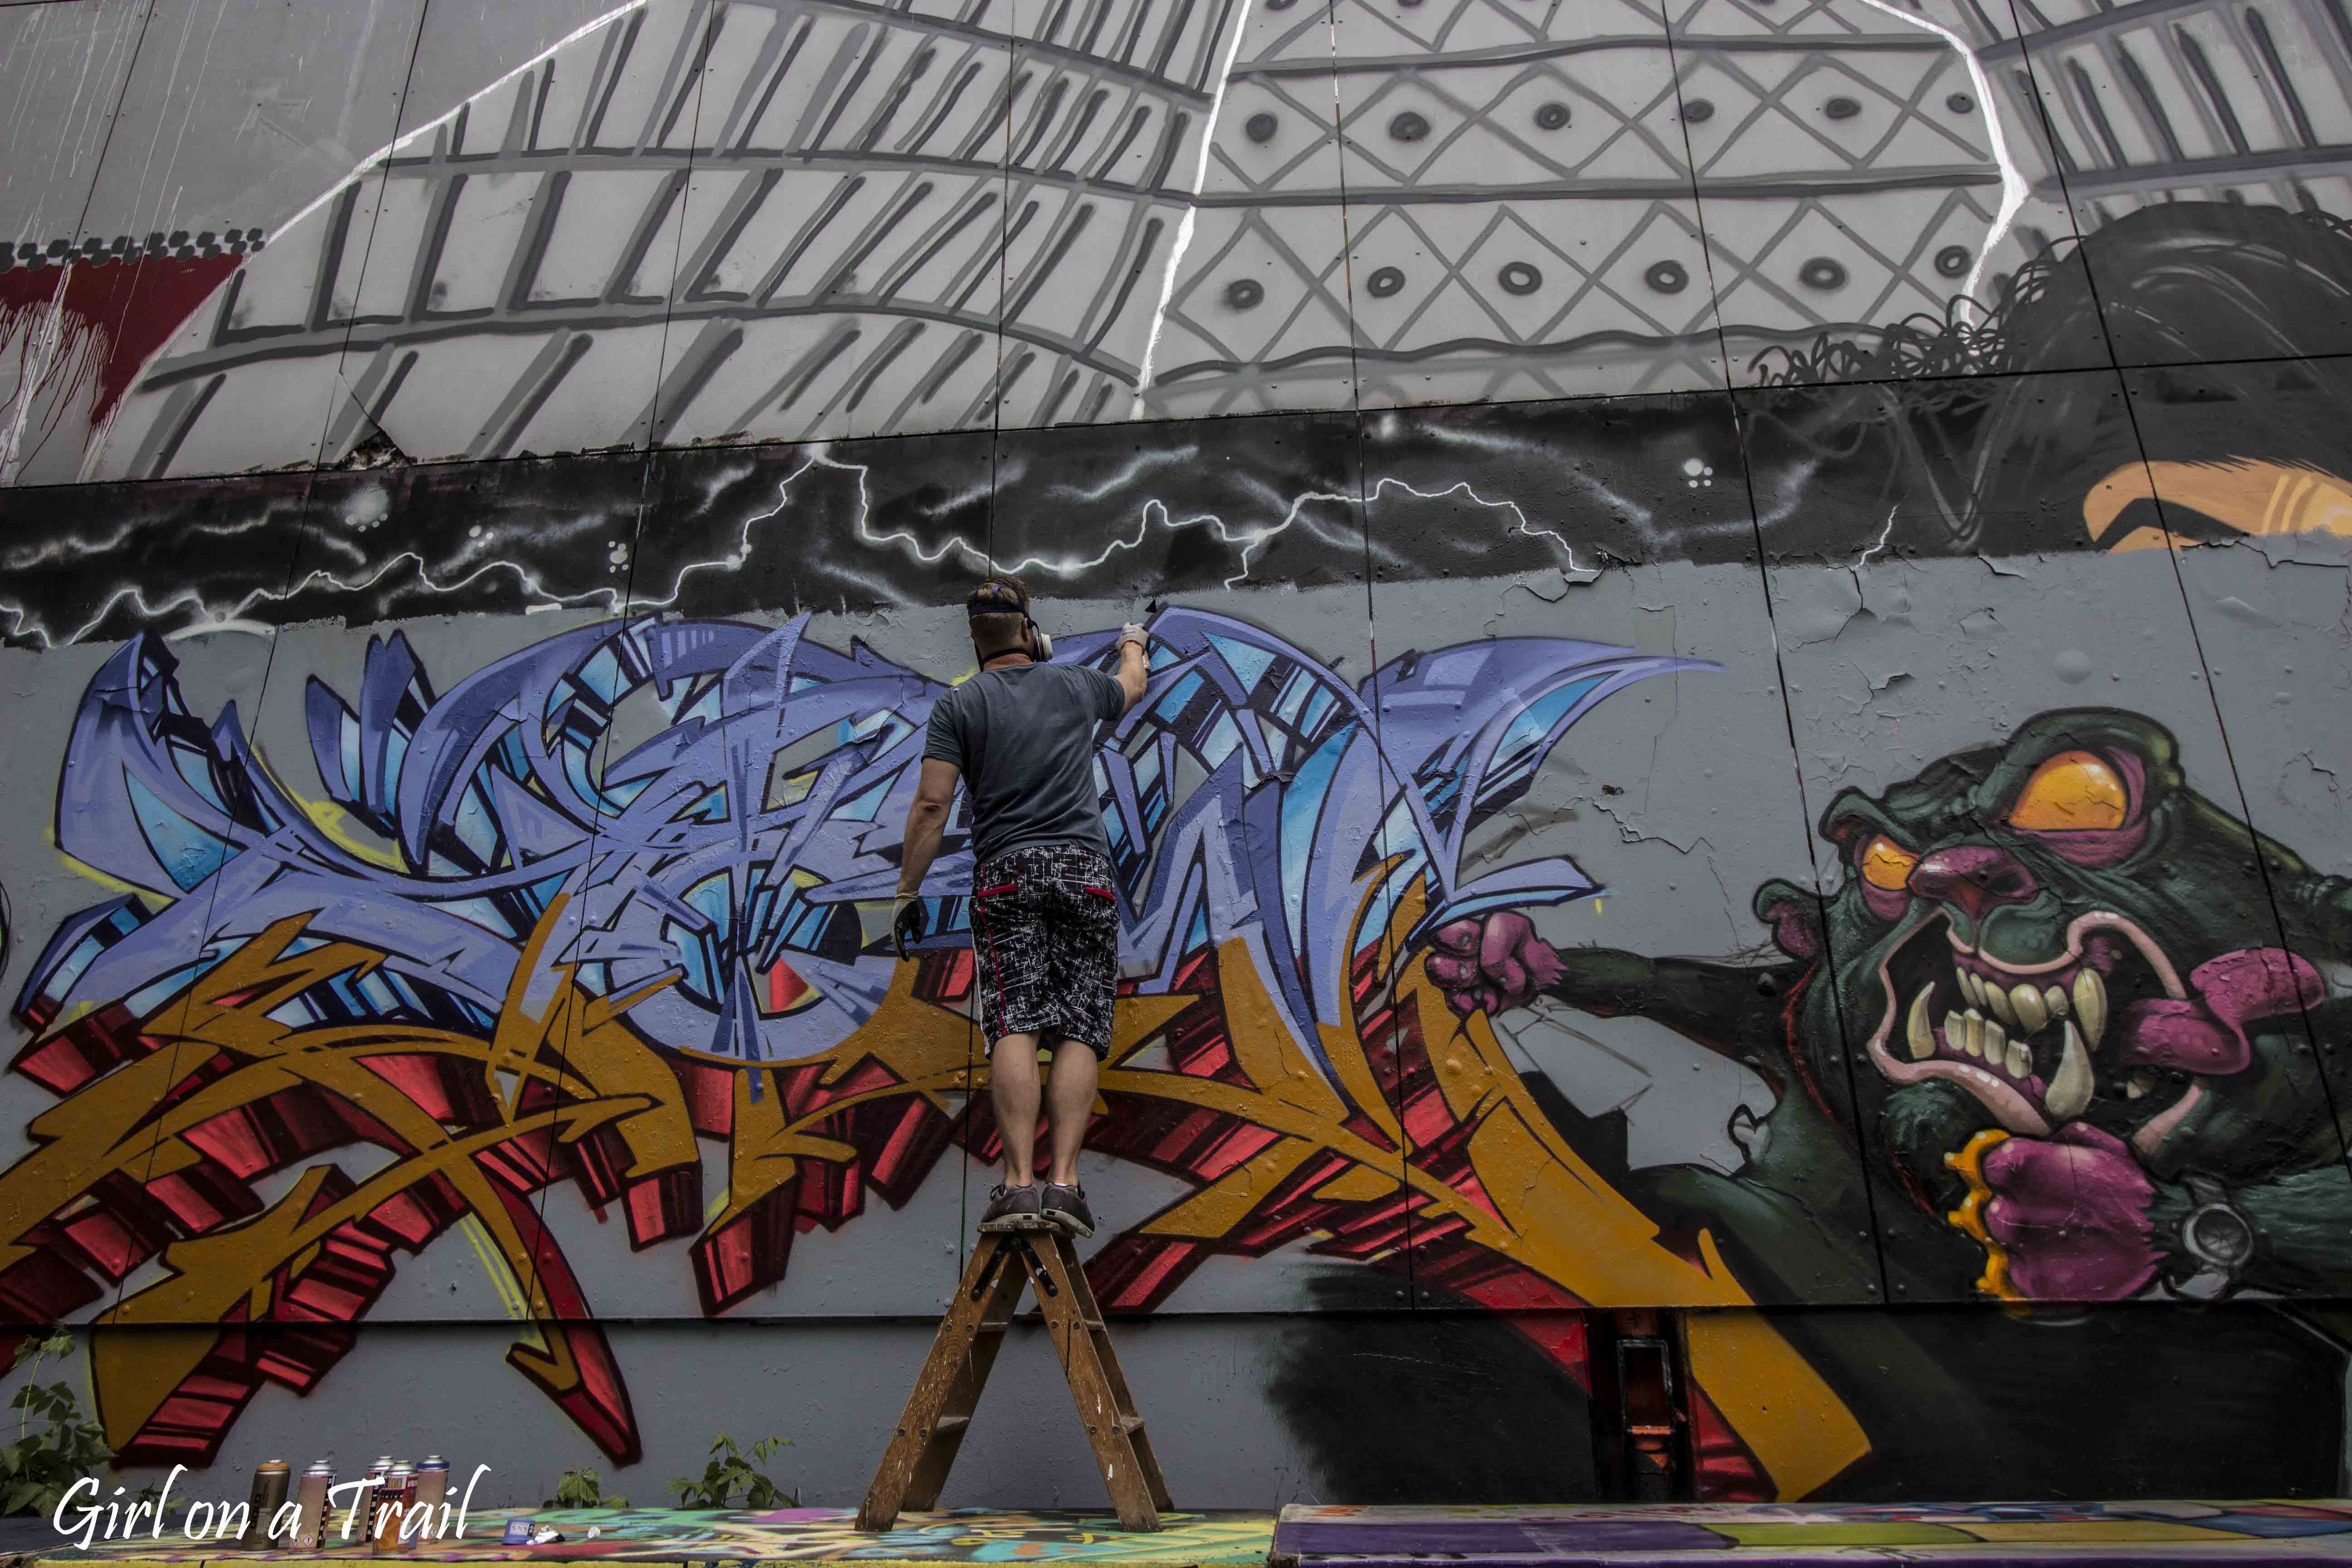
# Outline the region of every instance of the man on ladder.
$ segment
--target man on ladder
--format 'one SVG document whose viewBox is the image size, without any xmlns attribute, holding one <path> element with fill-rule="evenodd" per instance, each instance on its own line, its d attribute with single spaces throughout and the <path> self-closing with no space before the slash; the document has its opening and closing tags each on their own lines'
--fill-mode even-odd
<svg viewBox="0 0 2352 1568">
<path fill-rule="evenodd" d="M 1145 631 L 1135 624 L 1122 629 L 1117 679 L 1092 668 L 1050 664 L 1051 642 L 1029 616 L 1026 590 L 1011 577 L 986 580 L 966 605 L 981 672 L 935 702 L 916 800 L 909 809 L 892 933 L 901 959 L 926 924 L 918 889 L 934 860 L 959 778 L 971 792 L 974 857 L 971 924 L 979 1013 L 992 1057 L 991 1089 L 1004 1151 L 1004 1174 L 982 1215 L 982 1232 L 858 1513 L 861 1531 L 888 1531 L 904 1507 L 929 1509 L 936 1503 L 1024 1290 L 1033 1288 L 1097 1467 L 1125 1530 L 1157 1531 L 1169 1492 L 1071 1237 L 1091 1236 L 1095 1223 L 1077 1182 L 1076 1158 L 1113 1031 L 1118 909 L 1090 759 L 1097 725 L 1132 708 L 1146 689 Z M 1041 1041 L 1054 1055 L 1044 1097 L 1050 1108 L 1053 1148 L 1048 1181 L 1037 1181 L 1035 1142 L 1041 1095 L 1036 1053 Z"/>
<path fill-rule="evenodd" d="M 1089 1237 L 1095 1224 L 1077 1178 L 1076 1158 L 1097 1092 L 1098 1064 L 1111 1046 L 1119 910 L 1091 762 L 1096 727 L 1130 709 L 1145 693 L 1147 634 L 1139 624 L 1123 627 L 1116 680 L 1091 668 L 1050 664 L 1051 640 L 1030 617 L 1027 591 L 1014 577 L 987 578 L 967 600 L 967 618 L 981 671 L 935 702 L 916 796 L 908 811 L 892 926 L 898 956 L 924 933 L 925 908 L 918 891 L 937 854 L 959 778 L 970 792 L 974 864 L 971 918 L 979 1011 L 990 1057 L 992 1098 L 1003 1150 L 1003 1174 L 980 1220 L 982 1232 L 1053 1226 Z M 1042 1091 L 1037 1055 L 1041 1041 L 1053 1056 L 1042 1097 L 1050 1115 L 1051 1164 L 1040 1184 L 1034 1159 Z"/>
</svg>

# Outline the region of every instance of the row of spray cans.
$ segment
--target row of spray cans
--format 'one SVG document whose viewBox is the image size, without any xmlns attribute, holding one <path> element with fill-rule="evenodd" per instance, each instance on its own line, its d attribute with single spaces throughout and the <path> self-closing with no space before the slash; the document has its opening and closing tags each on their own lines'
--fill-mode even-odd
<svg viewBox="0 0 2352 1568">
<path fill-rule="evenodd" d="M 334 1487 L 333 1468 L 323 1458 L 310 1467 L 294 1493 L 298 1514 L 290 1548 L 319 1551 L 331 1537 L 363 1539 L 373 1552 L 394 1551 L 438 1537 L 438 1517 L 446 1512 L 449 1465 L 439 1456 L 429 1456 L 415 1467 L 387 1455 L 377 1458 L 360 1484 L 342 1529 L 333 1531 L 330 1493 Z M 264 1461 L 254 1475 L 243 1542 L 264 1536 L 289 1497 L 290 1468 L 282 1460 Z"/>
</svg>

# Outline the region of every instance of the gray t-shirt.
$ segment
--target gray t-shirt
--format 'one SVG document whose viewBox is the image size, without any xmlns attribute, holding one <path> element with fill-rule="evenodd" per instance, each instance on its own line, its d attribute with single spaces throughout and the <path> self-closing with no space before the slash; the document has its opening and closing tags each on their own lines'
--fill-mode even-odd
<svg viewBox="0 0 2352 1568">
<path fill-rule="evenodd" d="M 924 755 L 955 763 L 971 795 L 975 859 L 984 861 L 1019 847 L 1074 842 L 1108 855 L 1091 763 L 1094 731 L 1100 721 L 1119 717 L 1125 707 L 1125 690 L 1113 678 L 1089 667 L 1033 664 L 984 671 L 940 696 L 931 710 Z"/>
</svg>

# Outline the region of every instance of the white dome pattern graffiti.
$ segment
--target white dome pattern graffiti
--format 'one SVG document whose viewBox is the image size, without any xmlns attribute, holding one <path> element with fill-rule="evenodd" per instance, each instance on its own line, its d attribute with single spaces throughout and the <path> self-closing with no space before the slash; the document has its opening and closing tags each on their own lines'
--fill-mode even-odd
<svg viewBox="0 0 2352 1568">
<path fill-rule="evenodd" d="M 2015 30 L 1970 0 L 973 0 L 899 8 L 848 0 L 646 0 L 606 16 L 373 158 L 272 236 L 151 360 L 82 464 L 84 478 L 152 477 L 339 462 L 377 434 L 415 459 L 973 429 L 1291 408 L 1342 408 L 1695 388 L 1748 379 L 1759 351 L 1948 309 L 2071 230 L 2032 95 L 2045 93 L 2085 228 L 2167 192 L 2236 190 L 2259 202 L 2333 205 L 2346 95 L 2333 78 L 2288 63 L 2318 58 L 2300 11 L 2175 7 L 2165 37 L 2106 12 L 2049 19 L 2038 84 L 2021 66 Z"/>
</svg>

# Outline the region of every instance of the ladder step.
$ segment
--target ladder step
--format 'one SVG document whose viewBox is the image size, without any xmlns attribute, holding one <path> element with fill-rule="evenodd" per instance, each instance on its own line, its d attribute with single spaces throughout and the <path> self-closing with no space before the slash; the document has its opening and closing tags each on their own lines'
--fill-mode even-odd
<svg viewBox="0 0 2352 1568">
<path fill-rule="evenodd" d="M 1138 1414 L 1119 1416 L 1119 1426 L 1124 1432 L 1131 1433 L 1141 1430 L 1145 1426 L 1145 1419 Z"/>
<path fill-rule="evenodd" d="M 933 1428 L 934 1434 L 961 1431 L 968 1426 L 971 1418 L 969 1415 L 943 1415 L 936 1419 Z"/>
</svg>

